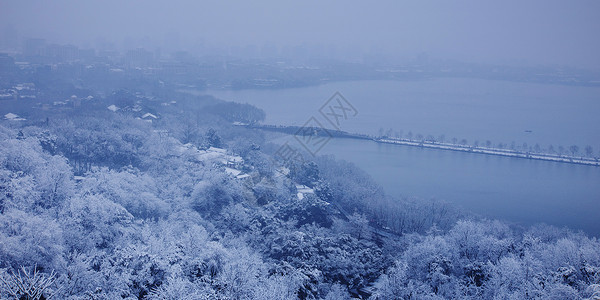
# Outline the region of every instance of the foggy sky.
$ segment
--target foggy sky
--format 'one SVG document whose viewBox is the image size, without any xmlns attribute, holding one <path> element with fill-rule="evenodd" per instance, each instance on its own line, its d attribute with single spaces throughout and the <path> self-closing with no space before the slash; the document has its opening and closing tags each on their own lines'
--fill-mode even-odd
<svg viewBox="0 0 600 300">
<path fill-rule="evenodd" d="M 0 27 L 13 26 L 21 37 L 41 37 L 59 43 L 70 43 L 84 47 L 95 47 L 103 41 L 112 41 L 117 48 L 140 46 L 168 49 L 180 48 L 195 51 L 204 47 L 256 46 L 273 45 L 280 47 L 287 45 L 319 46 L 359 55 L 370 53 L 399 57 L 412 57 L 424 51 L 432 57 L 477 62 L 567 65 L 600 70 L 600 1 L 480 1 L 274 1 L 123 1 L 69 1 L 65 0 L 43 1 L 12 1 L 0 0 Z"/>
</svg>

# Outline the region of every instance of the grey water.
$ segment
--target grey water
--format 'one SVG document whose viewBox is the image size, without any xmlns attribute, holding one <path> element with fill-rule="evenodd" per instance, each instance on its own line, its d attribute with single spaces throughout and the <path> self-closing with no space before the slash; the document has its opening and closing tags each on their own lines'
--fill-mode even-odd
<svg viewBox="0 0 600 300">
<path fill-rule="evenodd" d="M 405 135 L 409 132 L 437 137 L 443 134 L 448 141 L 453 137 L 483 143 L 487 140 L 497 143 L 539 145 L 543 148 L 574 145 L 592 145 L 596 154 L 600 148 L 600 88 L 535 84 L 473 79 L 434 79 L 419 81 L 369 81 L 332 83 L 313 87 L 276 90 L 210 91 L 208 93 L 226 100 L 253 104 L 265 110 L 268 124 L 301 125 L 313 116 L 328 126 L 318 110 L 334 92 L 339 91 L 359 112 L 357 116 L 342 121 L 340 129 L 351 132 L 377 134 L 380 128 L 391 128 Z M 583 230 L 594 235 L 600 235 L 600 168 L 596 167 L 549 162 L 383 144 L 367 141 L 344 139 L 333 139 L 318 154 L 331 154 L 354 163 L 366 171 L 391 195 L 445 200 L 484 216 L 528 224 L 541 222 Z"/>
<path fill-rule="evenodd" d="M 390 195 L 443 200 L 448 201 L 465 209 L 487 217 L 498 218 L 527 225 L 543 222 L 549 224 L 583 230 L 590 234 L 600 236 L 600 168 L 596 167 L 543 161 L 513 158 L 384 144 L 367 141 L 348 139 L 334 139 L 322 150 L 322 154 L 333 154 L 338 158 L 353 162 L 372 176 Z"/>
</svg>

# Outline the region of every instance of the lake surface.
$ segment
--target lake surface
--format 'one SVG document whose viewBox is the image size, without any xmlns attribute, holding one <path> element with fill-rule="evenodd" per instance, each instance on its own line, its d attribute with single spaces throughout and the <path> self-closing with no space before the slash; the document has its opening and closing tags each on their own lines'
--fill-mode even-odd
<svg viewBox="0 0 600 300">
<path fill-rule="evenodd" d="M 477 140 L 481 143 L 490 140 L 495 146 L 499 143 L 510 144 L 514 141 L 519 146 L 526 142 L 530 147 L 537 143 L 542 147 L 562 145 L 566 148 L 574 144 L 582 148 L 589 144 L 598 152 L 600 148 L 600 88 L 536 84 L 486 80 L 446 78 L 420 81 L 374 81 L 338 82 L 313 87 L 273 90 L 211 91 L 207 92 L 225 100 L 253 104 L 265 110 L 267 116 L 265 124 L 302 125 L 313 115 L 327 127 L 327 122 L 320 116 L 319 109 L 337 90 L 358 110 L 358 115 L 343 122 L 341 130 L 369 134 L 377 134 L 380 128 L 392 129 L 405 135 L 409 132 L 437 137 L 443 134 L 449 141 L 455 136 L 459 141 L 464 138 L 470 143 Z"/>
<path fill-rule="evenodd" d="M 370 81 L 333 83 L 314 87 L 280 90 L 214 91 L 207 92 L 225 100 L 250 103 L 266 110 L 268 124 L 303 125 L 312 115 L 324 125 L 328 126 L 318 110 L 334 92 L 339 91 L 358 111 L 358 116 L 341 121 L 341 129 L 352 132 L 375 134 L 382 127 L 415 134 L 439 136 L 444 133 L 447 141 L 453 138 L 497 142 L 547 146 L 592 145 L 596 152 L 600 147 L 600 88 L 545 85 L 470 79 L 436 79 L 416 82 Z M 401 146 L 349 139 L 333 139 L 318 154 L 329 154 L 353 162 L 370 174 L 390 195 L 446 200 L 482 215 L 527 224 L 539 222 L 585 230 L 592 235 L 600 236 L 600 167 L 587 166 Z"/>
<path fill-rule="evenodd" d="M 392 195 L 446 200 L 481 215 L 527 224 L 542 222 L 559 226 L 566 226 L 600 236 L 600 168 L 596 167 L 523 159 L 385 144 L 351 139 L 333 139 L 322 149 L 321 154 L 333 154 L 338 158 L 353 162 L 368 173 Z"/>
</svg>

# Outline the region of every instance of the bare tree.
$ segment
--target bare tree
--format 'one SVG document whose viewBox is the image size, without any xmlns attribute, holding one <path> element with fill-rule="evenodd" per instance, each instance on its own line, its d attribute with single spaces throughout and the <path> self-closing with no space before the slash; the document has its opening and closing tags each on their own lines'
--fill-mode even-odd
<svg viewBox="0 0 600 300">
<path fill-rule="evenodd" d="M 31 274 L 23 267 L 16 273 L 13 272 L 4 274 L 0 278 L 0 283 L 4 286 L 4 290 L 15 299 L 30 299 L 34 300 L 45 299 L 49 299 L 53 296 L 46 291 L 53 285 L 57 278 L 53 271 L 50 275 L 46 275 L 39 272 L 34 268 L 33 274 Z"/>
<path fill-rule="evenodd" d="M 591 157 L 593 157 L 594 152 L 592 146 L 588 145 L 585 148 L 585 150 L 586 156 Z"/>
<path fill-rule="evenodd" d="M 390 138 L 391 137 L 393 136 L 393 132 L 394 132 L 392 128 L 388 129 L 386 133 L 386 137 Z"/>
<path fill-rule="evenodd" d="M 572 156 L 575 156 L 579 151 L 579 147 L 577 145 L 573 145 L 569 147 L 570 153 L 571 151 Z"/>
</svg>

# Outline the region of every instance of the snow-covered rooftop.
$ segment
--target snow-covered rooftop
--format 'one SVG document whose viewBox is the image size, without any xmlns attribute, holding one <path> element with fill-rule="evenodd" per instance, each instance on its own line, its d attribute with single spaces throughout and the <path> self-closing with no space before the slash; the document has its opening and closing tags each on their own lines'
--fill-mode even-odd
<svg viewBox="0 0 600 300">
<path fill-rule="evenodd" d="M 18 118 L 18 115 L 12 113 L 8 113 L 3 116 L 7 119 L 11 119 Z"/>
<path fill-rule="evenodd" d="M 229 174 L 235 176 L 241 175 L 242 171 L 235 169 L 227 167 L 226 166 L 225 171 Z"/>
<path fill-rule="evenodd" d="M 314 190 L 304 185 L 296 184 L 297 193 L 297 197 L 301 200 L 303 199 L 305 194 L 314 194 Z"/>
<path fill-rule="evenodd" d="M 314 193 L 314 190 L 304 185 L 296 184 L 296 188 L 298 192 L 305 193 Z"/>
<path fill-rule="evenodd" d="M 143 119 L 150 118 L 157 119 L 158 117 L 153 114 L 149 113 L 144 114 L 141 118 Z"/>
<path fill-rule="evenodd" d="M 236 178 L 238 179 L 242 179 L 250 177 L 250 175 L 248 174 L 239 174 L 241 175 L 237 175 Z"/>
<path fill-rule="evenodd" d="M 26 119 L 20 117 L 17 115 L 13 113 L 8 113 L 4 115 L 4 117 L 6 120 L 17 121 L 22 121 Z"/>
</svg>

